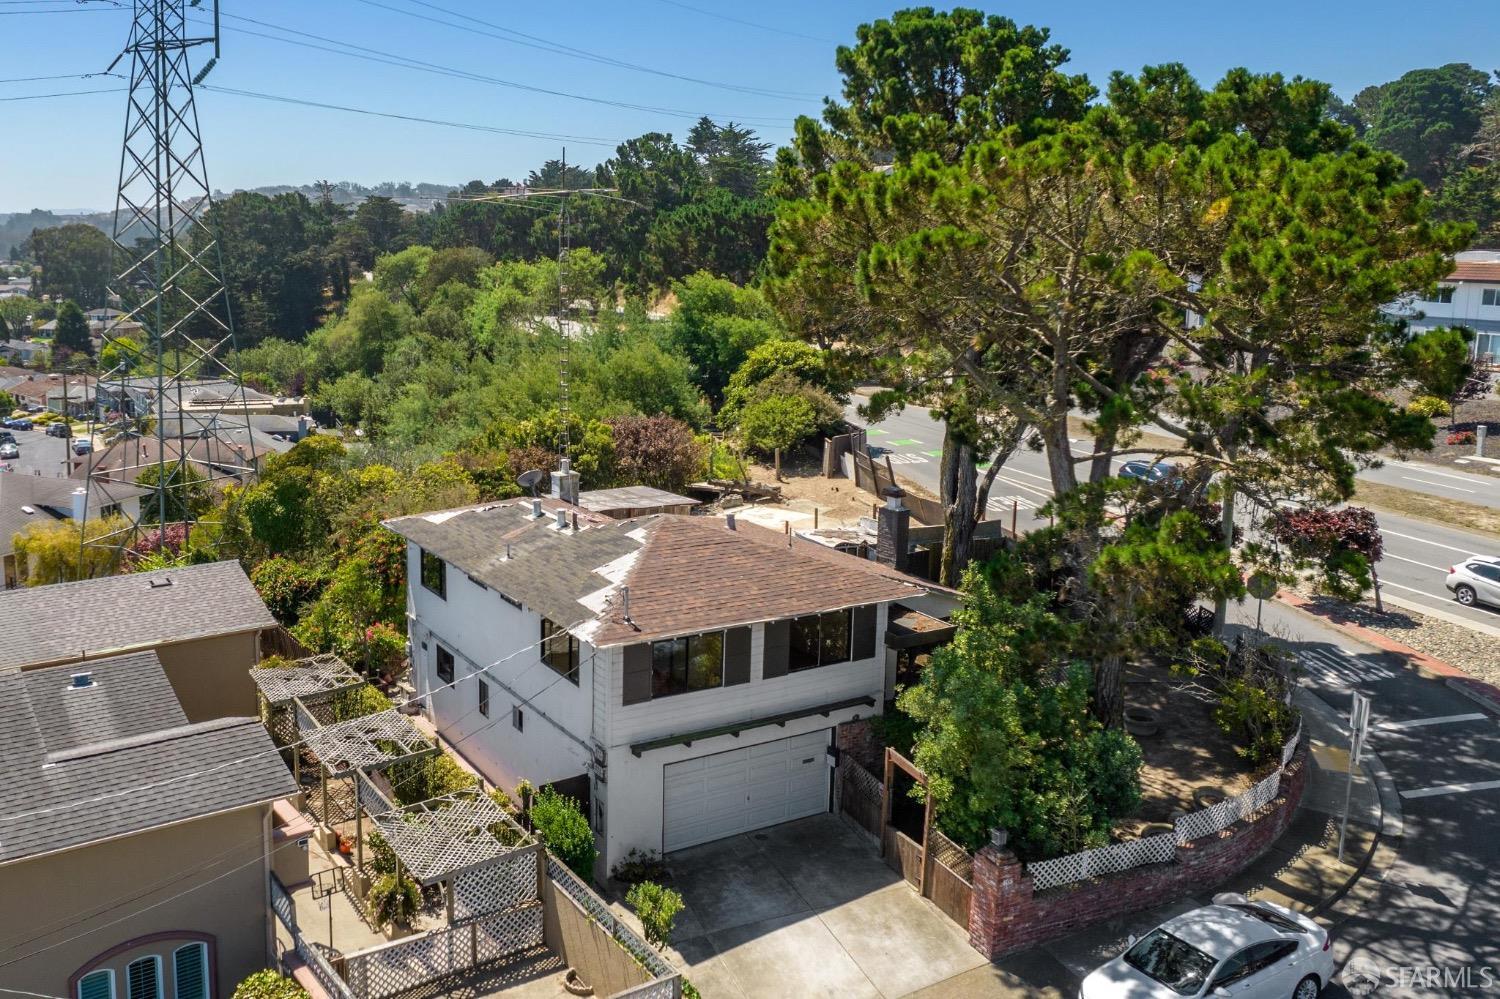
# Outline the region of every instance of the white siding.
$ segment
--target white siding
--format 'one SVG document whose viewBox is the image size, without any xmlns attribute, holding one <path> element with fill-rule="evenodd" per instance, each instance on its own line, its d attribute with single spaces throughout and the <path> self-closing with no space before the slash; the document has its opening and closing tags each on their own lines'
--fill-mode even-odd
<svg viewBox="0 0 1500 999">
<path fill-rule="evenodd" d="M 543 664 L 537 644 L 540 637 L 540 616 L 515 607 L 450 565 L 447 569 L 446 600 L 427 590 L 420 582 L 420 548 L 410 544 L 408 570 L 412 644 L 418 691 L 427 695 L 427 713 L 443 736 L 490 781 L 510 789 L 522 778 L 537 784 L 574 777 L 587 772 L 589 757 L 586 747 L 593 718 L 592 691 L 595 652 L 587 643 L 580 646 L 578 686 Z M 439 642 L 455 654 L 455 685 L 447 688 L 436 676 L 436 655 Z M 469 675 L 485 667 L 490 690 L 489 717 L 478 713 L 478 677 Z M 518 702 L 524 715 L 522 732 L 515 729 L 510 712 Z"/>
</svg>

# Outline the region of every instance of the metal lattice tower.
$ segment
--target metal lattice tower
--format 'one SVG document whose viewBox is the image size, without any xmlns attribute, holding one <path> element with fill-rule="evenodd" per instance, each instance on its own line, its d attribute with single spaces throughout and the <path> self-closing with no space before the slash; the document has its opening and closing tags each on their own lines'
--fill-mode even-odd
<svg viewBox="0 0 1500 999">
<path fill-rule="evenodd" d="M 227 480 L 243 482 L 255 472 L 256 454 L 248 400 L 242 381 L 229 365 L 237 344 L 223 276 L 222 250 L 210 218 L 211 194 L 193 90 L 218 61 L 218 6 L 215 0 L 210 34 L 199 33 L 187 15 L 203 0 L 135 0 L 130 38 L 117 60 L 130 59 L 129 89 L 113 232 L 118 266 L 109 292 L 125 314 L 104 333 L 106 342 L 123 346 L 121 326 L 141 341 L 139 354 L 101 376 L 91 414 L 116 431 L 100 453 L 89 455 L 84 488 L 108 493 L 111 484 L 140 483 L 153 491 L 140 499 L 140 516 L 127 528 L 83 542 L 124 552 L 154 528 L 161 551 L 166 551 L 170 523 L 191 524 L 188 496 L 213 492 Z M 211 44 L 214 53 L 195 78 L 190 68 L 190 51 Z"/>
</svg>

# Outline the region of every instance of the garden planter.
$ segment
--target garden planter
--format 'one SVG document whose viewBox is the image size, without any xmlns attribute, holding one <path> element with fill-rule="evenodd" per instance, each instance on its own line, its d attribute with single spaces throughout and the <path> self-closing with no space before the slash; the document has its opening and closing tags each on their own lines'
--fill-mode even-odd
<svg viewBox="0 0 1500 999">
<path fill-rule="evenodd" d="M 1227 796 L 1222 789 L 1211 787 L 1199 787 L 1194 790 L 1193 795 L 1194 801 L 1198 809 L 1206 809 L 1214 806 L 1224 801 Z"/>
<path fill-rule="evenodd" d="M 566 991 L 572 995 L 581 996 L 594 996 L 594 988 L 581 980 L 576 969 L 569 968 L 562 978 L 562 984 Z"/>
</svg>

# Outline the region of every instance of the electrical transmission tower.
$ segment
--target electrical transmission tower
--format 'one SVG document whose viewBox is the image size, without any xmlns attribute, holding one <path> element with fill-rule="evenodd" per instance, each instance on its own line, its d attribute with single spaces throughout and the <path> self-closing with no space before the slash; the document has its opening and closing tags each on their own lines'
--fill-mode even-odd
<svg viewBox="0 0 1500 999">
<path fill-rule="evenodd" d="M 193 89 L 215 65 L 219 56 L 218 3 L 214 0 L 211 20 L 188 16 L 203 0 L 136 0 L 129 41 L 115 63 L 130 61 L 129 87 L 113 233 L 118 267 L 109 292 L 125 315 L 107 320 L 104 342 L 115 344 L 120 363 L 100 376 L 91 416 L 100 422 L 105 445 L 87 456 L 84 490 L 104 494 L 85 503 L 86 511 L 108 506 L 126 514 L 132 504 L 114 501 L 136 485 L 150 490 L 139 498 L 139 517 L 126 516 L 127 525 L 92 538 L 82 528 L 82 543 L 126 553 L 154 534 L 158 550 L 167 554 L 169 526 L 182 523 L 186 532 L 225 481 L 244 482 L 256 469 L 256 445 L 245 388 L 230 366 L 237 345 L 223 275 L 223 256 L 210 213 L 211 194 Z M 194 77 L 188 56 L 205 45 L 214 53 Z"/>
</svg>

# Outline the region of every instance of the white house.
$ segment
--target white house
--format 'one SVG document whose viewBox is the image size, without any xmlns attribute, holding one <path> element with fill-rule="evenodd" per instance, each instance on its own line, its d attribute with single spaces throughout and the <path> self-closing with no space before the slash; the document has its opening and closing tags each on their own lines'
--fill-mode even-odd
<svg viewBox="0 0 1500 999">
<path fill-rule="evenodd" d="M 1454 271 L 1437 288 L 1432 298 L 1410 298 L 1394 304 L 1388 311 L 1393 315 L 1406 319 L 1412 332 L 1416 333 L 1440 327 L 1463 326 L 1474 332 L 1473 350 L 1475 358 L 1484 366 L 1500 366 L 1500 251 L 1466 251 L 1457 254 Z"/>
<path fill-rule="evenodd" d="M 633 849 L 667 852 L 830 809 L 834 726 L 882 711 L 895 661 L 884 641 L 894 602 L 919 603 L 941 588 L 882 564 L 729 518 L 656 514 L 615 521 L 559 499 L 518 500 L 394 519 L 387 525 L 409 541 L 408 614 L 414 680 L 429 717 L 450 745 L 497 785 L 556 783 L 587 802 L 606 871 Z"/>
</svg>

